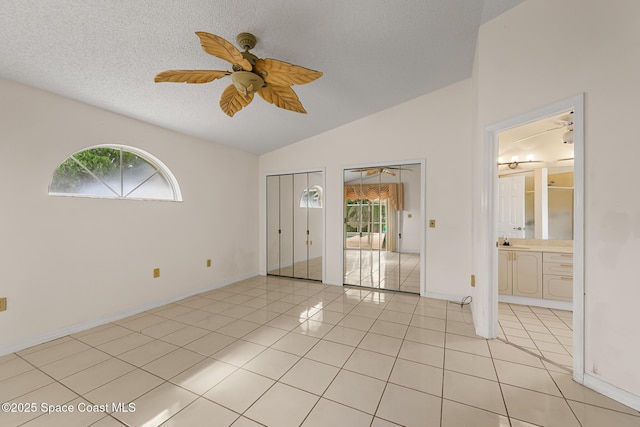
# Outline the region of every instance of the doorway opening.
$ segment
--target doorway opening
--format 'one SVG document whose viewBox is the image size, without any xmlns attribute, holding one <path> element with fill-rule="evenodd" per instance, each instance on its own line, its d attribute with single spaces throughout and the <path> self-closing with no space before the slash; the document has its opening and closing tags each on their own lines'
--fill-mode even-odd
<svg viewBox="0 0 640 427">
<path fill-rule="evenodd" d="M 486 288 L 482 296 L 487 304 L 486 318 L 490 336 L 503 338 L 561 366 L 573 369 L 573 377 L 578 382 L 583 382 L 584 370 L 584 171 L 584 119 L 583 96 L 580 95 L 491 126 L 485 130 L 485 190 L 489 199 L 484 217 L 488 232 L 485 243 L 491 248 L 484 255 L 488 266 Z"/>
<path fill-rule="evenodd" d="M 423 171 L 424 167 L 421 163 L 403 163 L 401 164 L 379 165 L 354 168 L 344 170 L 344 201 L 343 256 L 343 284 L 355 286 L 420 294 L 422 280 L 424 222 L 423 213 L 422 183 L 424 179 Z"/>
</svg>

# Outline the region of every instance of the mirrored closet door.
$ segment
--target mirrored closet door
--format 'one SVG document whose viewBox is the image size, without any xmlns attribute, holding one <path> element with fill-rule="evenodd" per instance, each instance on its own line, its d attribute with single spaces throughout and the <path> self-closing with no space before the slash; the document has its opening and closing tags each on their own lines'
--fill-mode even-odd
<svg viewBox="0 0 640 427">
<path fill-rule="evenodd" d="M 323 216 L 322 212 L 324 200 L 322 182 L 322 172 L 306 172 L 291 174 L 273 175 L 267 176 L 267 189 L 266 193 L 267 207 L 267 274 L 274 275 L 322 281 Z"/>
<path fill-rule="evenodd" d="M 422 227 L 420 220 L 421 164 L 408 164 L 402 165 L 358 168 L 344 170 L 344 284 L 415 293 L 420 293 L 420 251 Z"/>
</svg>

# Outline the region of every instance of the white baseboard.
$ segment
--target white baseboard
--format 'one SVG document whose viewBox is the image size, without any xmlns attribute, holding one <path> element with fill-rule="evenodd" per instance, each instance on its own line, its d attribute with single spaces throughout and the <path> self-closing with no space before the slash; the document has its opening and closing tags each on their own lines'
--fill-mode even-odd
<svg viewBox="0 0 640 427">
<path fill-rule="evenodd" d="M 562 310 L 573 311 L 573 303 L 568 301 L 563 301 L 544 299 L 532 298 L 508 295 L 498 295 L 498 301 L 500 302 L 534 306 Z"/>
<path fill-rule="evenodd" d="M 223 287 L 236 282 L 255 277 L 258 273 L 252 273 L 223 281 L 197 290 L 175 296 L 162 300 L 157 301 L 141 306 L 105 316 L 100 318 L 84 322 L 53 331 L 19 342 L 0 347 L 0 356 L 12 353 L 59 338 L 109 323 L 149 310 L 202 293 Z"/>
<path fill-rule="evenodd" d="M 602 380 L 585 373 L 584 376 L 584 385 L 606 396 L 638 411 L 640 411 L 640 397 L 624 390 L 618 388 Z"/>
<path fill-rule="evenodd" d="M 430 292 L 426 292 L 420 296 L 425 297 L 436 299 L 450 301 L 452 302 L 460 304 L 464 297 L 464 296 L 446 294 Z"/>
<path fill-rule="evenodd" d="M 322 283 L 327 285 L 336 286 L 343 286 L 343 284 L 338 282 L 328 281 L 323 281 Z"/>
</svg>

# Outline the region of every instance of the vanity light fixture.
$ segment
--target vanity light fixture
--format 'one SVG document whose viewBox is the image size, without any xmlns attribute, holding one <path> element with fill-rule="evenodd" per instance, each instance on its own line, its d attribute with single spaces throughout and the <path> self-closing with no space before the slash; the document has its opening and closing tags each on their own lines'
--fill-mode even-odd
<svg viewBox="0 0 640 427">
<path fill-rule="evenodd" d="M 517 156 L 512 156 L 512 158 L 511 162 L 504 162 L 502 157 L 499 157 L 498 162 L 498 166 L 501 166 L 506 165 L 511 169 L 515 169 L 517 168 L 519 164 L 539 163 L 542 161 L 537 161 L 533 160 L 533 155 L 529 155 L 528 154 L 525 161 L 518 161 L 519 157 Z"/>
</svg>

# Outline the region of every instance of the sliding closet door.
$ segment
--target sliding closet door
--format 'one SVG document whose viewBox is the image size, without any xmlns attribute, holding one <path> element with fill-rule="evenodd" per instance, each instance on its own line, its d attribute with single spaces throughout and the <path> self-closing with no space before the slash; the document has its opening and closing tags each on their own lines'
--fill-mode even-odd
<svg viewBox="0 0 640 427">
<path fill-rule="evenodd" d="M 362 217 L 362 212 L 360 194 L 362 187 L 361 181 L 363 172 L 354 170 L 344 170 L 344 207 L 343 212 L 344 218 L 343 266 L 344 270 L 343 283 L 346 284 L 359 286 L 361 281 L 360 252 Z"/>
<path fill-rule="evenodd" d="M 280 199 L 279 203 L 280 209 L 280 265 L 280 275 L 293 277 L 294 250 L 294 222 L 293 185 L 294 184 L 293 175 L 280 175 Z"/>
<path fill-rule="evenodd" d="M 308 222 L 308 244 L 307 248 L 308 270 L 308 278 L 314 280 L 322 280 L 322 266 L 323 262 L 322 258 L 323 226 L 323 206 L 324 202 L 323 191 L 323 177 L 321 172 L 311 172 L 307 174 L 308 180 L 307 214 Z"/>
<path fill-rule="evenodd" d="M 280 176 L 267 176 L 266 183 L 266 204 L 267 226 L 267 274 L 280 275 Z"/>
<path fill-rule="evenodd" d="M 308 187 L 308 174 L 297 174 L 293 175 L 294 185 L 293 193 L 297 199 L 294 208 L 293 226 L 294 234 L 294 259 L 293 272 L 292 276 L 298 278 L 307 278 L 308 274 L 308 209 L 306 200 L 306 196 Z"/>
<path fill-rule="evenodd" d="M 317 172 L 267 176 L 267 270 L 268 274 L 297 278 L 317 280 L 322 280 L 322 258 L 323 228 L 322 213 L 323 203 L 322 172 Z"/>
<path fill-rule="evenodd" d="M 421 235 L 424 231 L 423 224 L 420 223 L 420 212 L 421 164 L 415 164 L 402 166 L 398 174 L 403 190 L 401 201 L 402 210 L 398 216 L 398 228 L 400 237 L 398 241 L 399 269 L 398 273 L 400 290 L 405 292 L 420 293 L 420 255 Z"/>
<path fill-rule="evenodd" d="M 421 164 L 412 164 L 361 168 L 344 171 L 344 283 L 371 288 L 419 293 L 419 281 L 420 237 L 424 229 L 420 223 Z M 405 194 L 411 194 L 410 205 L 405 205 Z"/>
<path fill-rule="evenodd" d="M 362 235 L 360 248 L 361 262 L 361 285 L 376 288 L 384 287 L 384 273 L 382 251 L 385 244 L 385 236 L 380 227 L 381 215 L 380 203 L 382 181 L 383 175 L 378 173 L 368 175 L 365 173 L 361 180 L 364 196 L 361 200 L 362 212 L 363 212 Z"/>
</svg>

